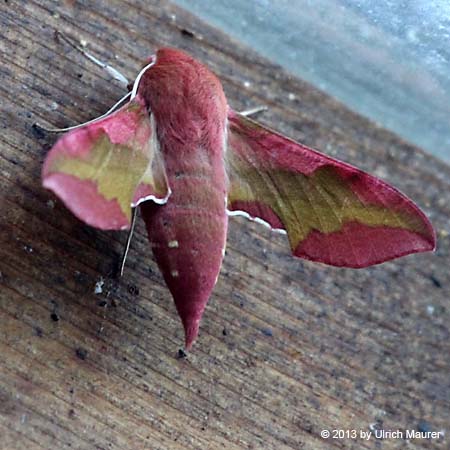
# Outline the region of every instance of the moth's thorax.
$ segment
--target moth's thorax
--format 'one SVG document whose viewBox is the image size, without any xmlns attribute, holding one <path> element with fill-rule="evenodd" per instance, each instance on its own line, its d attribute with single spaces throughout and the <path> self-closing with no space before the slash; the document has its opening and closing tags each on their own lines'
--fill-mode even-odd
<svg viewBox="0 0 450 450">
<path fill-rule="evenodd" d="M 155 118 L 158 133 L 161 139 L 173 139 L 192 145 L 197 144 L 213 148 L 218 147 L 222 150 L 227 111 L 227 104 L 221 83 L 215 75 L 205 66 L 183 52 L 173 49 L 165 48 L 157 51 L 155 64 L 144 73 L 139 88 L 139 93 L 144 99 Z"/>
</svg>

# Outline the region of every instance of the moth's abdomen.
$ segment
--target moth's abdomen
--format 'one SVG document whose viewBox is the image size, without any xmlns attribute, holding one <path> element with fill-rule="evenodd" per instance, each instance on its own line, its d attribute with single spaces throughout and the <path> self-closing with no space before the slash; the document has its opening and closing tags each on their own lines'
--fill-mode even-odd
<svg viewBox="0 0 450 450">
<path fill-rule="evenodd" d="M 211 165 L 209 172 L 192 170 L 186 171 L 169 170 L 169 183 L 172 190 L 172 194 L 167 204 L 162 207 L 148 201 L 141 206 L 153 252 L 168 287 L 173 295 L 178 312 L 182 320 L 186 334 L 186 345 L 188 349 L 197 335 L 201 316 L 219 275 L 226 241 L 227 225 L 227 217 L 225 207 L 225 177 L 215 171 Z"/>
<path fill-rule="evenodd" d="M 166 282 L 173 296 L 185 329 L 187 349 L 191 345 L 197 334 L 201 316 L 217 279 L 222 262 L 227 230 L 226 199 L 226 182 L 224 162 L 225 133 L 228 108 L 220 81 L 205 66 L 182 52 L 172 49 L 160 49 L 156 56 L 156 64 L 144 74 L 138 91 L 143 97 L 155 120 L 159 144 L 172 194 L 165 205 L 159 207 L 151 202 L 143 204 L 142 210 L 154 254 Z"/>
</svg>

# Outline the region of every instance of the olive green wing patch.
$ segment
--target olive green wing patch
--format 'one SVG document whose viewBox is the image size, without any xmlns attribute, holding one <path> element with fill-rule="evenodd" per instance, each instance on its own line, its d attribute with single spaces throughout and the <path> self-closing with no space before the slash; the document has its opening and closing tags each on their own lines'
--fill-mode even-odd
<svg viewBox="0 0 450 450">
<path fill-rule="evenodd" d="M 149 199 L 161 204 L 166 202 L 170 194 L 164 163 L 160 152 L 153 119 L 141 98 L 137 96 L 129 103 L 111 115 L 65 134 L 57 142 L 47 156 L 43 170 L 43 184 L 61 198 L 68 208 L 79 218 L 90 225 L 103 229 L 123 229 L 129 227 L 131 219 L 131 207 Z"/>
<path fill-rule="evenodd" d="M 410 253 L 434 249 L 435 243 L 434 230 L 422 211 L 409 199 L 387 183 L 356 168 L 327 156 L 278 134 L 235 112 L 230 112 L 229 117 L 228 142 L 226 161 L 229 180 L 228 209 L 231 215 L 241 214 L 265 223 L 275 229 L 287 231 L 293 255 L 338 266 L 364 267 Z"/>
</svg>

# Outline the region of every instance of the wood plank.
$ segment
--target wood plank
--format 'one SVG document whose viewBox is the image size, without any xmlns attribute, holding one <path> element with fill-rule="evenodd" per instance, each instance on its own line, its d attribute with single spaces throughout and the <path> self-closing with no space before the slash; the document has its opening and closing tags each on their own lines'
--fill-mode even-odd
<svg viewBox="0 0 450 450">
<path fill-rule="evenodd" d="M 3 2 L 0 7 L 1 98 L 0 223 L 0 448 L 93 449 L 296 449 L 363 448 L 401 449 L 444 448 L 446 441 L 431 440 L 321 439 L 321 429 L 369 430 L 372 425 L 387 430 L 426 429 L 438 431 L 448 428 L 450 405 L 450 317 L 448 280 L 450 217 L 450 168 L 358 115 L 168 1 L 120 0 L 89 2 L 33 0 L 26 2 Z M 204 316 L 199 339 L 186 360 L 176 357 L 184 336 L 175 309 L 151 254 L 142 222 L 138 226 L 123 280 L 112 279 L 126 237 L 122 234 L 101 232 L 80 224 L 40 183 L 41 162 L 57 137 L 33 131 L 34 122 L 63 127 L 97 117 L 124 94 L 120 86 L 53 36 L 56 29 L 88 42 L 89 49 L 133 79 L 145 57 L 166 44 L 184 49 L 208 64 L 220 76 L 231 105 L 237 109 L 261 105 L 270 106 L 261 121 L 308 145 L 319 148 L 385 178 L 413 197 L 432 219 L 440 239 L 436 254 L 415 255 L 361 271 L 338 269 L 291 258 L 285 238 L 237 217 L 230 222 L 227 252 L 219 281 Z M 95 283 L 104 279 L 103 293 L 94 295 Z"/>
</svg>

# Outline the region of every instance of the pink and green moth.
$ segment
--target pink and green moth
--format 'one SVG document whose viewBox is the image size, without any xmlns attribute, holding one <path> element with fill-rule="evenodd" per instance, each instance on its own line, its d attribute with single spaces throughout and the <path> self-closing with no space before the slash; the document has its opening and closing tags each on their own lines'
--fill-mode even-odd
<svg viewBox="0 0 450 450">
<path fill-rule="evenodd" d="M 49 152 L 43 167 L 43 185 L 54 192 L 79 219 L 102 230 L 121 230 L 130 228 L 132 207 L 140 206 L 153 253 L 173 298 L 185 331 L 185 345 L 188 350 L 197 336 L 202 315 L 218 277 L 225 251 L 229 216 L 241 215 L 286 233 L 294 256 L 335 266 L 362 268 L 412 253 L 433 250 L 435 246 L 435 233 L 428 219 L 412 201 L 389 184 L 350 165 L 332 158 L 281 135 L 236 112 L 229 107 L 219 80 L 206 66 L 180 50 L 164 47 L 150 58 L 134 83 L 128 103 L 115 111 L 62 136 Z"/>
</svg>

